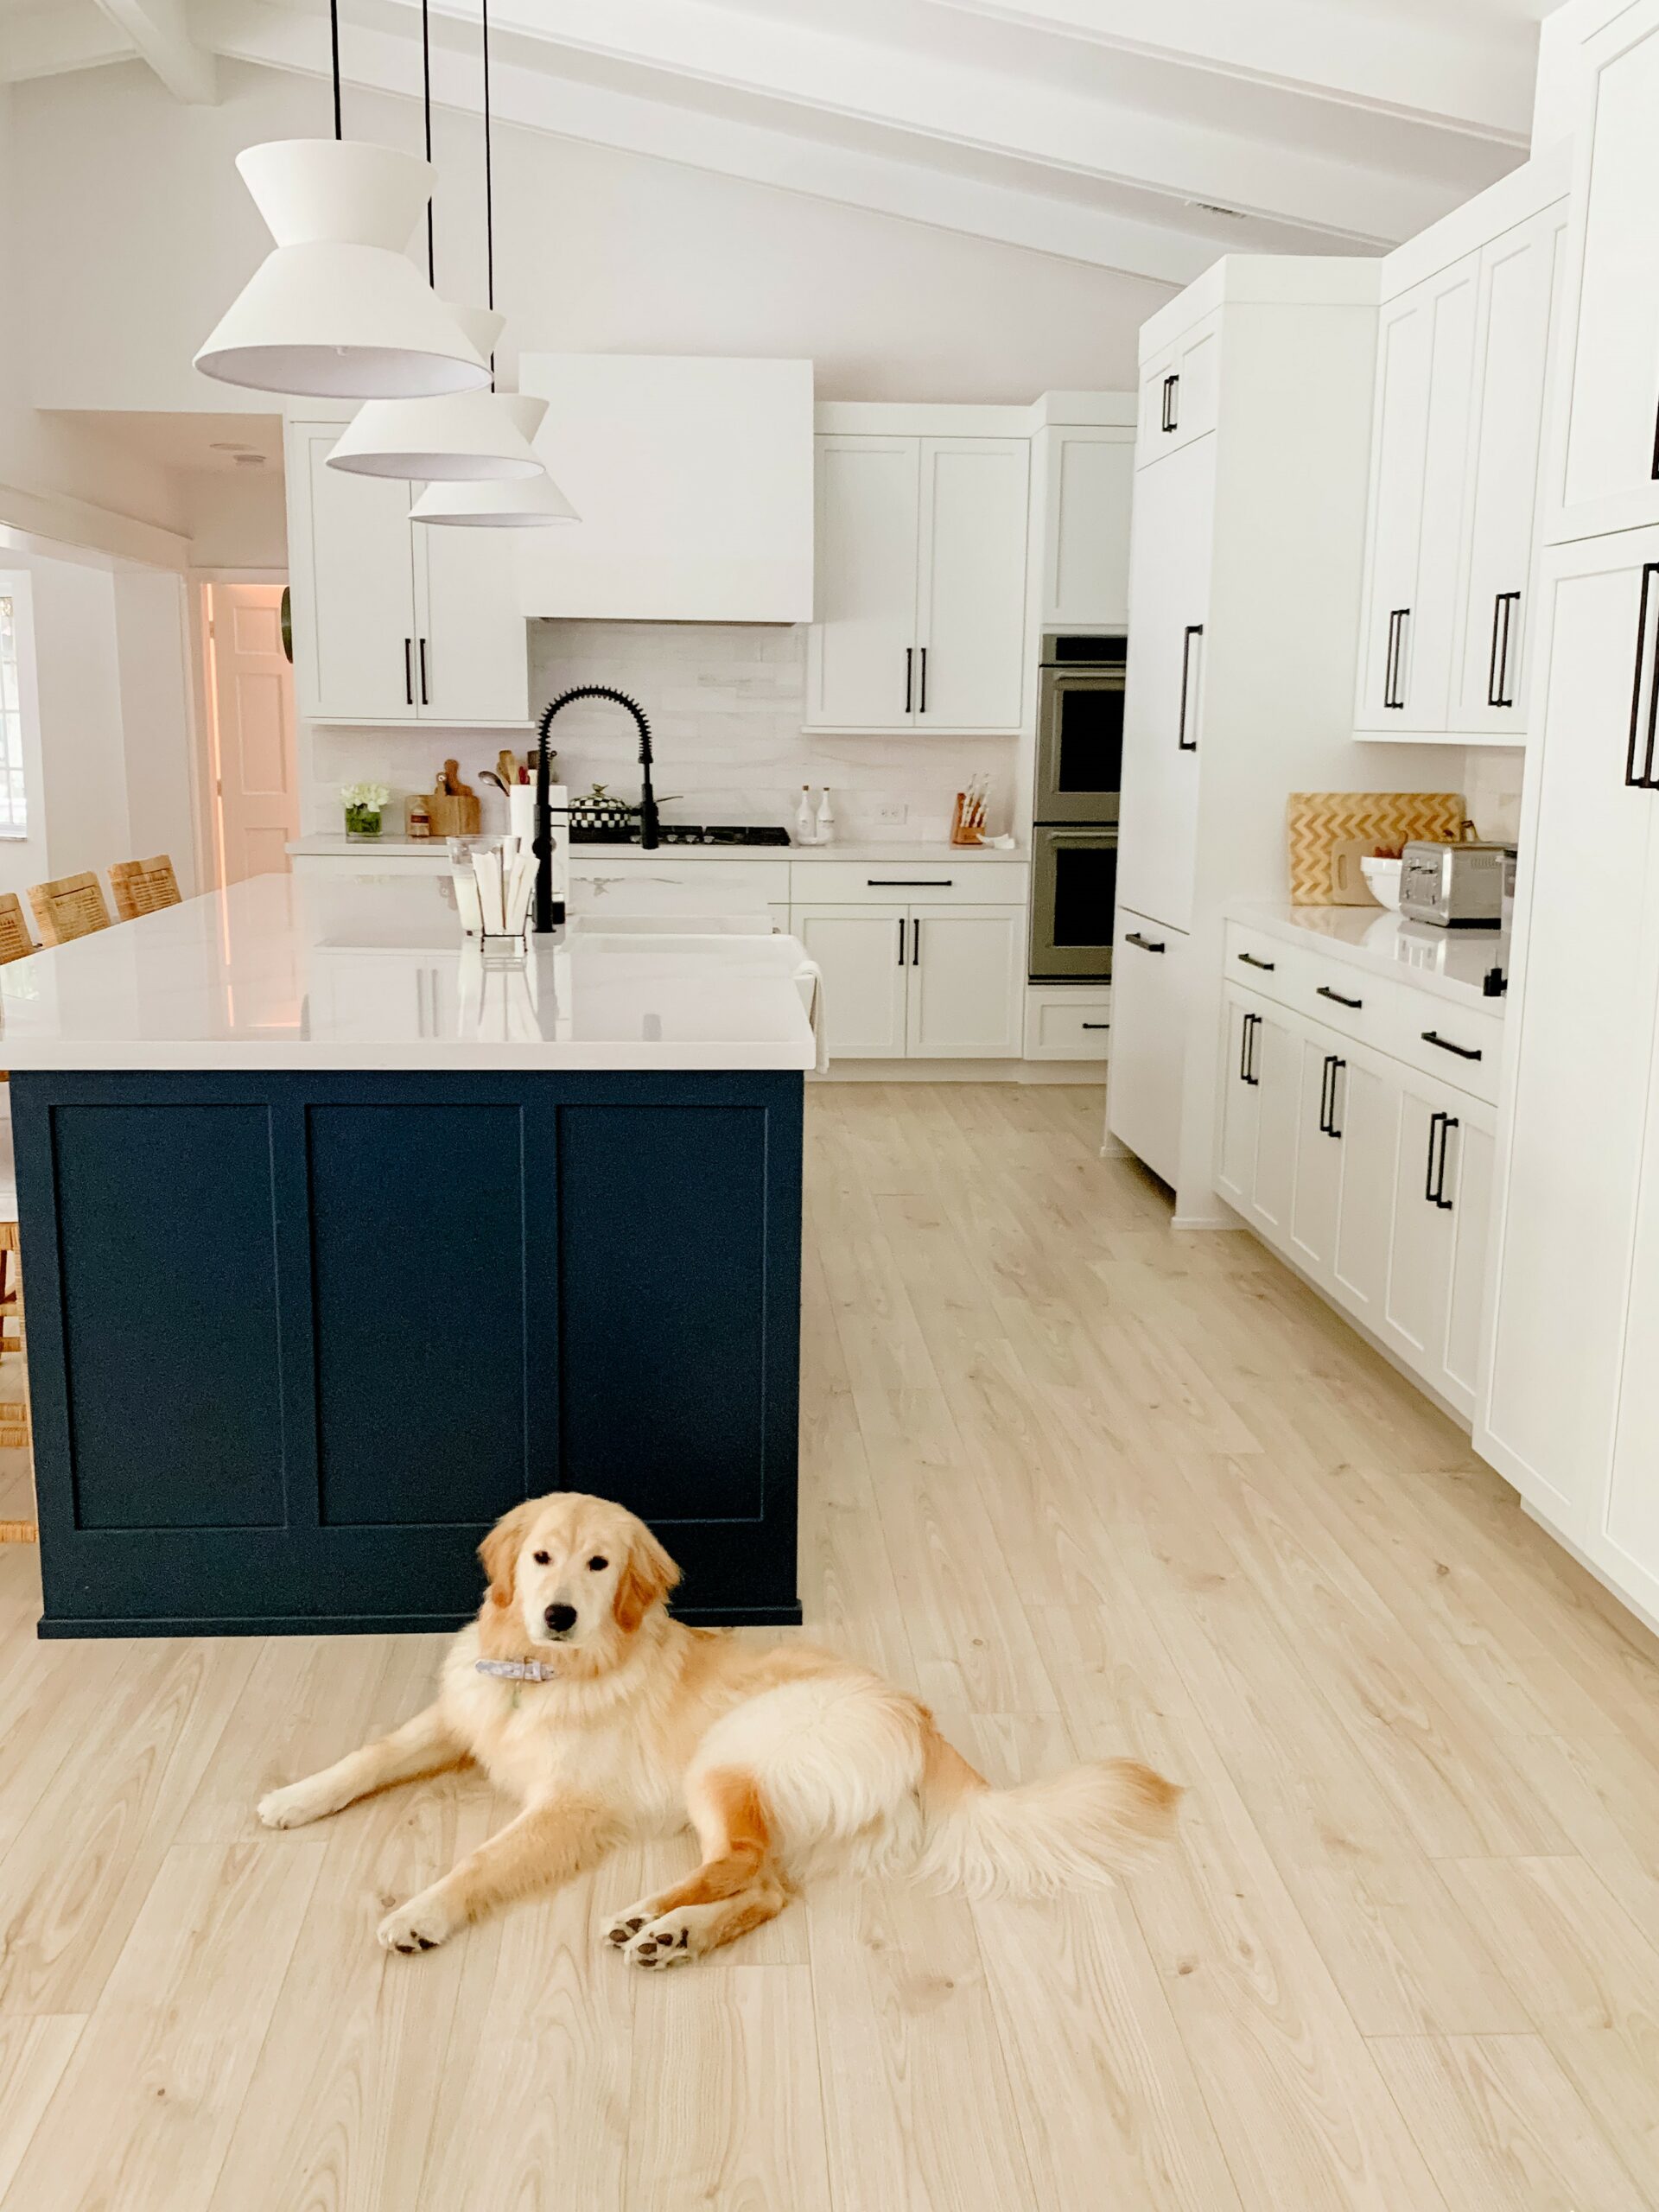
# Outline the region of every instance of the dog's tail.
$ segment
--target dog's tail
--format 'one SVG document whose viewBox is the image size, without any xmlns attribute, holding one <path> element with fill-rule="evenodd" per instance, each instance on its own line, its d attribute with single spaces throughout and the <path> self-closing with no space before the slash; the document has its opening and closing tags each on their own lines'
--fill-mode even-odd
<svg viewBox="0 0 1659 2212">
<path fill-rule="evenodd" d="M 925 1838 L 916 1874 L 942 1889 L 963 1890 L 974 1896 L 1045 1894 L 1109 1884 L 1133 1859 L 1172 1833 L 1181 1789 L 1139 1761 L 1120 1758 L 1094 1762 L 1007 1789 L 992 1789 L 937 1731 L 929 1729 L 922 1789 Z"/>
</svg>

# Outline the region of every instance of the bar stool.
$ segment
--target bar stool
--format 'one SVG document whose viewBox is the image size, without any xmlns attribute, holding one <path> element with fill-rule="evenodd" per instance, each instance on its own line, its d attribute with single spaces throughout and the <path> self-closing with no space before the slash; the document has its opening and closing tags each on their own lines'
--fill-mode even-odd
<svg viewBox="0 0 1659 2212">
<path fill-rule="evenodd" d="M 56 946 L 111 925 L 110 914 L 96 874 L 89 871 L 72 876 L 51 880 L 30 887 L 28 894 L 44 945 Z"/>
<path fill-rule="evenodd" d="M 181 904 L 181 896 L 169 855 L 162 854 L 146 860 L 136 860 L 111 864 L 108 873 L 118 919 L 125 921 L 159 909 Z"/>
</svg>

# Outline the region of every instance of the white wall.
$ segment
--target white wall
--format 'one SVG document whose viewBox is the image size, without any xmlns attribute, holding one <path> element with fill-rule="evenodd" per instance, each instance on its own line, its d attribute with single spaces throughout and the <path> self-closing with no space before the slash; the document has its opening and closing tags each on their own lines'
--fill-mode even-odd
<svg viewBox="0 0 1659 2212">
<path fill-rule="evenodd" d="M 55 876 L 105 866 L 110 861 L 134 856 L 128 837 L 127 768 L 116 627 L 114 575 L 110 569 L 63 559 L 36 557 L 30 563 L 35 580 L 35 620 L 43 757 L 43 799 L 49 874 Z"/>
<path fill-rule="evenodd" d="M 28 828 L 26 837 L 0 836 L 0 891 L 25 894 L 29 887 L 49 875 L 34 617 L 34 575 L 28 563 L 10 547 L 0 547 L 0 592 L 13 598 L 22 714 L 22 748 Z"/>
<path fill-rule="evenodd" d="M 811 356 L 822 397 L 1028 401 L 1046 389 L 1132 388 L 1138 324 L 1170 296 L 1171 287 L 645 157 L 504 127 L 496 132 L 497 302 L 510 314 L 504 366 L 520 346 L 561 350 Z M 232 166 L 236 150 L 258 140 L 327 130 L 327 88 L 321 82 L 222 63 L 219 106 L 181 106 L 137 63 L 32 81 L 14 90 L 26 202 L 35 391 L 75 409 L 269 409 L 269 398 L 200 378 L 188 359 L 270 243 Z M 438 289 L 460 297 L 482 294 L 482 226 L 478 122 L 444 112 L 436 117 Z M 353 92 L 351 131 L 417 148 L 420 115 L 414 102 Z"/>
<path fill-rule="evenodd" d="M 181 890 L 188 896 L 195 887 L 188 629 L 183 587 L 177 576 L 162 571 L 126 569 L 113 575 L 113 612 L 126 804 L 126 850 L 108 856 L 144 858 L 164 852 L 172 857 Z"/>
<path fill-rule="evenodd" d="M 192 565 L 198 569 L 266 569 L 286 571 L 287 554 L 284 478 L 280 467 L 263 470 L 194 471 L 180 478 Z"/>
</svg>

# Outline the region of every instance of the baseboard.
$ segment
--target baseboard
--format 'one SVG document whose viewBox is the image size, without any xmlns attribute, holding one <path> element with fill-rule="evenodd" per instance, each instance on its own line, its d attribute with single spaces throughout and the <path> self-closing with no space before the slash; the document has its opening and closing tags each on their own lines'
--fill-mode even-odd
<svg viewBox="0 0 1659 2212">
<path fill-rule="evenodd" d="M 1558 1545 L 1649 1632 L 1659 1637 L 1659 1611 L 1649 1610 L 1611 1579 L 1608 1571 L 1567 1536 L 1523 1496 L 1517 1493 L 1518 1502 L 1523 1513 L 1538 1525 L 1554 1544 Z"/>
<path fill-rule="evenodd" d="M 915 1059 L 905 1058 L 860 1060 L 851 1058 L 834 1061 L 824 1073 L 808 1075 L 808 1083 L 986 1083 L 1040 1085 L 1058 1084 L 1098 1087 L 1104 1093 L 1106 1071 L 1103 1064 L 1094 1062 L 1059 1062 L 999 1059 Z"/>
</svg>

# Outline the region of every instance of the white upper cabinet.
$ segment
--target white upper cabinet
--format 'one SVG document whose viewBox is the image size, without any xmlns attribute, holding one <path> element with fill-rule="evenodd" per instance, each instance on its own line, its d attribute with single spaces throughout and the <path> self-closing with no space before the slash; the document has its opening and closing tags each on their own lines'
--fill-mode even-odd
<svg viewBox="0 0 1659 2212">
<path fill-rule="evenodd" d="M 807 725 L 835 730 L 1015 732 L 1020 728 L 1026 685 L 1025 607 L 1030 448 L 1027 438 L 892 436 L 827 432 L 817 439 L 817 618 L 809 634 Z"/>
<path fill-rule="evenodd" d="M 1220 316 L 1212 315 L 1197 322 L 1176 341 L 1141 365 L 1136 455 L 1137 467 L 1156 461 L 1217 428 Z"/>
<path fill-rule="evenodd" d="M 1573 267 L 1563 369 L 1570 389 L 1569 414 L 1547 529 L 1551 540 L 1580 537 L 1659 520 L 1659 282 L 1656 282 L 1655 213 L 1659 194 L 1659 0 L 1638 0 L 1583 46 L 1584 103 L 1577 121 Z"/>
<path fill-rule="evenodd" d="M 308 719 L 340 723 L 417 723 L 522 727 L 529 719 L 527 639 L 516 595 L 511 533 L 422 525 L 408 518 L 416 487 L 404 480 L 368 477 L 329 468 L 326 462 L 342 427 L 337 423 L 291 422 L 287 429 L 289 543 L 298 709 Z"/>
<path fill-rule="evenodd" d="M 1135 472 L 1135 433 L 1125 426 L 1052 426 L 1042 430 L 1035 445 L 1042 486 L 1040 625 L 1046 629 L 1103 629 L 1128 624 L 1129 523 Z"/>
</svg>

